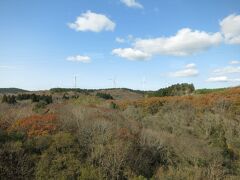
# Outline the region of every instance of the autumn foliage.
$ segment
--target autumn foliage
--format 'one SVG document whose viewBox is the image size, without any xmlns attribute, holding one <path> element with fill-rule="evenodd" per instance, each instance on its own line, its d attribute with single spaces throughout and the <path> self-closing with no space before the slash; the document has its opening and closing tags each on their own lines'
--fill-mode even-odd
<svg viewBox="0 0 240 180">
<path fill-rule="evenodd" d="M 132 180 L 159 179 L 240 179 L 240 87 L 238 88 L 227 88 L 220 91 L 212 90 L 202 93 L 195 93 L 173 96 L 153 97 L 146 93 L 138 98 L 131 98 L 132 92 L 128 93 L 129 99 L 119 98 L 108 100 L 96 97 L 96 93 L 91 94 L 69 93 L 74 98 L 62 99 L 62 91 L 53 93 L 54 102 L 46 107 L 46 111 L 37 112 L 32 108 L 35 104 L 29 101 L 20 101 L 15 105 L 0 103 L 0 177 L 7 179 L 73 179 L 110 180 L 114 179 L 123 180 L 128 179 Z"/>
<path fill-rule="evenodd" d="M 162 106 L 166 103 L 172 103 L 185 102 L 190 104 L 198 108 L 208 108 L 214 106 L 216 102 L 217 102 L 221 99 L 223 101 L 227 101 L 234 105 L 239 105 L 240 99 L 240 88 L 231 88 L 233 89 L 229 89 L 222 92 L 218 92 L 201 95 L 196 95 L 180 96 L 176 96 L 156 97 L 152 97 L 138 100 L 134 101 L 121 101 L 117 102 L 117 106 L 118 105 L 120 109 L 126 109 L 128 106 L 141 107 L 147 110 L 152 107 L 158 108 Z"/>
<path fill-rule="evenodd" d="M 16 121 L 9 129 L 9 131 L 21 131 L 25 133 L 29 136 L 39 136 L 49 134 L 54 132 L 57 128 L 57 118 L 55 114 L 46 114 L 44 115 L 35 115 L 24 118 Z"/>
</svg>

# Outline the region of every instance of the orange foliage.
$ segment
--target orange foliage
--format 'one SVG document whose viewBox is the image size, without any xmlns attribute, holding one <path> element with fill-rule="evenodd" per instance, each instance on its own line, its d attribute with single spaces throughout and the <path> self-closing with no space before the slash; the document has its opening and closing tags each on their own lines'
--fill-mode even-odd
<svg viewBox="0 0 240 180">
<path fill-rule="evenodd" d="M 235 105 L 240 105 L 240 88 L 231 88 L 222 92 L 218 92 L 200 95 L 179 96 L 159 97 L 152 97 L 134 101 L 118 101 L 117 103 L 121 110 L 122 109 L 126 109 L 129 105 L 137 107 L 147 108 L 151 106 L 157 106 L 159 107 L 169 102 L 176 102 L 174 103 L 181 102 L 185 102 L 190 104 L 196 107 L 197 108 L 204 108 L 212 106 L 219 100 L 225 100 L 230 102 Z"/>
<path fill-rule="evenodd" d="M 26 133 L 27 133 L 28 136 L 39 136 L 47 134 L 52 133 L 56 130 L 57 126 L 57 119 L 55 114 L 46 114 L 44 115 L 35 115 L 27 117 L 23 119 L 18 120 L 11 126 L 9 130 L 12 131 L 22 131 Z"/>
</svg>

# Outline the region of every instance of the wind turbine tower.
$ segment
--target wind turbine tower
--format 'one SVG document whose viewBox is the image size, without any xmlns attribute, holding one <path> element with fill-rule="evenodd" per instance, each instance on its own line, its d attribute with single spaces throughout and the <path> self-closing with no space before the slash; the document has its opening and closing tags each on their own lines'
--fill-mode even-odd
<svg viewBox="0 0 240 180">
<path fill-rule="evenodd" d="M 74 86 L 76 90 L 77 87 L 77 76 L 75 74 L 74 79 Z"/>
<path fill-rule="evenodd" d="M 115 88 L 116 88 L 116 77 L 112 77 L 114 78 L 108 79 L 112 81 L 112 87 Z"/>
<path fill-rule="evenodd" d="M 116 78 L 114 76 L 113 81 L 113 85 L 115 89 L 116 87 Z"/>
</svg>

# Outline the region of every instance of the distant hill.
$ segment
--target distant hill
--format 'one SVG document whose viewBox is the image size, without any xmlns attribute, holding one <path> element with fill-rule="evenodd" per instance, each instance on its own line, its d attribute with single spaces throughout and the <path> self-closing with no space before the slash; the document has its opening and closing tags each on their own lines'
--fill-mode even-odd
<svg viewBox="0 0 240 180">
<path fill-rule="evenodd" d="M 140 90 L 135 90 L 127 88 L 114 88 L 98 89 L 88 89 L 72 88 L 52 88 L 51 87 L 50 92 L 55 93 L 68 92 L 72 92 L 87 93 L 100 91 L 104 91 L 119 90 L 128 91 L 137 93 L 142 94 L 145 92 Z"/>
<path fill-rule="evenodd" d="M 205 88 L 203 89 L 199 89 L 195 90 L 195 92 L 193 93 L 198 94 L 206 94 L 216 92 L 220 92 L 225 90 L 229 88 L 223 88 L 209 89 Z"/>
<path fill-rule="evenodd" d="M 112 88 L 110 89 L 104 89 L 96 90 L 95 92 L 105 93 L 109 94 L 114 97 L 113 98 L 118 100 L 123 99 L 133 99 L 131 100 L 142 98 L 144 97 L 144 93 L 143 91 L 135 90 L 124 88 L 115 88 L 117 89 Z"/>
<path fill-rule="evenodd" d="M 162 88 L 156 91 L 149 93 L 149 96 L 161 97 L 166 96 L 176 96 L 187 95 L 192 94 L 195 90 L 194 86 L 193 84 L 183 83 L 181 84 L 177 84 L 164 88 Z"/>
<path fill-rule="evenodd" d="M 24 93 L 29 91 L 17 88 L 0 88 L 0 93 Z"/>
<path fill-rule="evenodd" d="M 188 95 L 192 94 L 192 95 L 213 93 L 214 92 L 220 92 L 225 90 L 229 88 L 225 88 L 207 89 L 208 88 L 200 89 L 195 89 L 193 84 L 181 83 L 183 84 L 175 84 L 171 86 L 154 91 L 155 90 L 149 91 L 135 90 L 127 88 L 119 88 L 97 89 L 91 89 L 69 88 L 53 88 L 49 90 L 41 91 L 30 91 L 22 89 L 16 88 L 0 88 L 0 94 L 9 93 L 25 93 L 32 92 L 40 94 L 45 93 L 75 93 L 79 93 L 90 94 L 88 95 L 99 93 L 97 92 L 103 93 L 107 93 L 111 95 L 116 99 L 136 99 L 144 97 L 145 95 L 157 97 L 170 96 L 177 96 Z"/>
<path fill-rule="evenodd" d="M 105 93 L 110 94 L 115 99 L 138 99 L 143 97 L 145 92 L 144 91 L 128 89 L 129 88 L 118 88 L 100 89 L 88 89 L 70 88 L 53 88 L 49 90 L 51 91 L 49 92 L 54 93 L 79 93 L 90 94 Z"/>
</svg>

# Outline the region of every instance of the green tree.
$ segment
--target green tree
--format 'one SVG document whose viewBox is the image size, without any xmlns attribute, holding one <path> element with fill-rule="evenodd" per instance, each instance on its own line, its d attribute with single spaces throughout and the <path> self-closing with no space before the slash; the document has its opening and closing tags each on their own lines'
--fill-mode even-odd
<svg viewBox="0 0 240 180">
<path fill-rule="evenodd" d="M 7 97 L 4 93 L 2 100 L 2 103 L 6 103 L 7 101 Z"/>
</svg>

